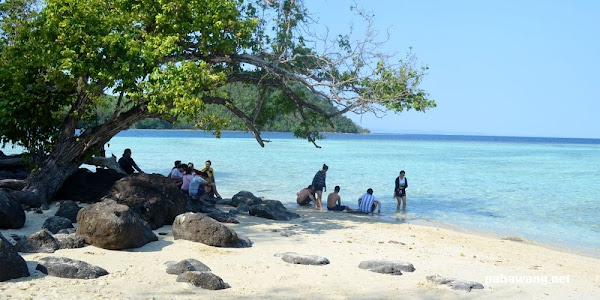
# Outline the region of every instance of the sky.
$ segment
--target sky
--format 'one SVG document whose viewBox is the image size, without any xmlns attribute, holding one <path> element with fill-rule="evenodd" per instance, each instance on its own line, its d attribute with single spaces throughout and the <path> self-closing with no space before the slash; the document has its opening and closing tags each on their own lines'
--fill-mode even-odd
<svg viewBox="0 0 600 300">
<path fill-rule="evenodd" d="M 499 0 L 410 1 L 400 0 L 304 0 L 316 21 L 316 31 L 327 29 L 332 33 L 346 34 L 352 24 L 357 32 L 364 24 L 349 9 L 353 3 L 374 15 L 375 27 L 384 40 L 386 30 L 392 35 L 382 50 L 389 53 L 398 52 L 402 57 L 411 46 L 420 64 L 430 68 L 421 86 L 437 102 L 437 107 L 424 113 L 411 111 L 398 114 L 391 113 L 380 119 L 372 115 L 350 116 L 357 124 L 376 133 L 460 134 L 504 136 L 593 138 L 600 138 L 600 1 L 588 0 L 565 1 Z"/>
</svg>

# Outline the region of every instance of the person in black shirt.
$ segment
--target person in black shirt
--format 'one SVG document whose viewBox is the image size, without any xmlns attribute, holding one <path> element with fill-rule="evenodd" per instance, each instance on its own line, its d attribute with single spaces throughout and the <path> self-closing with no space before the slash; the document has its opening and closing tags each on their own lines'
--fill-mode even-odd
<svg viewBox="0 0 600 300">
<path fill-rule="evenodd" d="M 123 155 L 118 161 L 118 162 L 120 166 L 126 174 L 133 174 L 134 172 L 134 168 L 140 173 L 144 173 L 137 165 L 133 159 L 131 157 L 131 153 L 132 155 L 131 149 L 127 148 L 126 150 L 125 148 Z"/>
</svg>

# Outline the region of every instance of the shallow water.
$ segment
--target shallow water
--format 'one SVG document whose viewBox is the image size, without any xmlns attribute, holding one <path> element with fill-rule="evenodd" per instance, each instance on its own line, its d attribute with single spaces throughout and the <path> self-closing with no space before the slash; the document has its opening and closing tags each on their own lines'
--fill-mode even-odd
<svg viewBox="0 0 600 300">
<path fill-rule="evenodd" d="M 198 168 L 208 159 L 212 160 L 216 175 L 218 190 L 226 198 L 241 190 L 248 190 L 256 195 L 292 204 L 297 191 L 311 183 L 312 178 L 324 163 L 328 163 L 327 184 L 329 193 L 335 185 L 341 186 L 342 204 L 357 207 L 356 199 L 370 187 L 383 202 L 383 217 L 392 220 L 415 222 L 426 220 L 504 236 L 513 236 L 580 251 L 600 254 L 600 140 L 574 139 L 408 135 L 354 135 L 332 134 L 318 143 L 323 147 L 319 150 L 306 141 L 294 138 L 288 133 L 266 133 L 264 138 L 272 140 L 262 149 L 248 133 L 224 133 L 224 138 L 216 139 L 209 132 L 185 131 L 129 130 L 113 138 L 106 152 L 120 157 L 124 148 L 131 148 L 137 164 L 146 172 L 167 174 L 175 160 L 194 162 Z M 409 183 L 407 213 L 396 214 L 396 201 L 392 196 L 394 181 L 400 170 L 404 170 Z"/>
</svg>

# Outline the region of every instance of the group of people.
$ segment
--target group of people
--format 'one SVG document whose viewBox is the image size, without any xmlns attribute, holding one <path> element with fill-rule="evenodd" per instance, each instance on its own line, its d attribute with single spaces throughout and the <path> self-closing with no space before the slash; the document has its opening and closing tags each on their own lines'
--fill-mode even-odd
<svg viewBox="0 0 600 300">
<path fill-rule="evenodd" d="M 315 203 L 315 209 L 323 211 L 322 202 L 322 195 L 326 190 L 326 174 L 329 168 L 325 163 L 320 171 L 318 171 L 313 178 L 312 184 L 301 190 L 297 193 L 297 203 L 300 205 L 310 205 L 311 201 Z M 378 213 L 381 213 L 381 200 L 373 194 L 373 188 L 368 188 L 365 194 L 358 198 L 358 212 L 367 213 L 373 213 L 377 209 Z M 404 211 L 406 210 L 406 188 L 408 188 L 408 182 L 403 169 L 399 174 L 395 181 L 394 197 L 397 201 L 397 211 L 399 211 L 401 206 Z M 329 194 L 327 198 L 327 211 L 342 211 L 355 212 L 350 207 L 341 204 L 341 197 L 339 196 L 340 186 L 335 186 L 334 192 Z"/>
<path fill-rule="evenodd" d="M 214 170 L 212 167 L 212 162 L 208 159 L 205 163 L 205 167 L 200 170 L 194 168 L 194 164 L 190 162 L 187 164 L 183 164 L 180 160 L 174 161 L 174 166 L 168 176 L 168 178 L 171 178 L 175 183 L 181 189 L 183 193 L 187 194 L 195 198 L 204 196 L 222 198 L 219 194 L 215 183 Z"/>
</svg>

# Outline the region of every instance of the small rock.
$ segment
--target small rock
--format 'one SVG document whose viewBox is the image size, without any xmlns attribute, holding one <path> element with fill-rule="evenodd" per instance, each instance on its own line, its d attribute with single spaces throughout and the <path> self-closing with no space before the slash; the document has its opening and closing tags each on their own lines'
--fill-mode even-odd
<svg viewBox="0 0 600 300">
<path fill-rule="evenodd" d="M 426 276 L 427 280 L 440 284 L 446 285 L 455 290 L 463 290 L 469 292 L 473 289 L 482 289 L 485 287 L 481 284 L 476 282 L 470 281 L 459 280 L 454 278 L 443 277 L 439 275 L 434 275 L 430 276 Z"/>
<path fill-rule="evenodd" d="M 283 253 L 275 254 L 276 257 L 280 257 L 284 261 L 292 264 L 313 265 L 325 265 L 330 263 L 328 259 L 324 257 L 315 256 L 313 255 L 304 255 L 298 254 L 294 252 L 287 252 Z"/>
<path fill-rule="evenodd" d="M 218 276 L 210 272 L 190 271 L 192 272 L 185 272 L 179 275 L 176 282 L 187 282 L 192 284 L 195 286 L 200 287 L 204 289 L 215 290 L 219 290 L 231 287 L 226 283 Z"/>
<path fill-rule="evenodd" d="M 58 216 L 54 216 L 45 220 L 44 225 L 43 223 L 42 229 L 46 229 L 52 233 L 54 234 L 58 233 L 61 229 L 73 228 L 72 222 L 70 219 L 63 217 Z"/>
<path fill-rule="evenodd" d="M 402 275 L 402 271 L 409 272 L 413 272 L 415 269 L 411 263 L 399 261 L 370 260 L 368 261 L 364 261 L 359 264 L 359 268 L 368 270 L 374 272 L 393 275 Z"/>
<path fill-rule="evenodd" d="M 178 275 L 187 272 L 191 271 L 208 272 L 212 270 L 200 261 L 193 259 L 187 259 L 176 263 L 172 261 L 167 262 L 167 268 L 166 272 L 169 274 Z"/>
<path fill-rule="evenodd" d="M 70 249 L 81 248 L 85 246 L 85 241 L 83 237 L 77 234 L 73 233 L 69 234 L 58 234 L 54 235 L 54 238 L 59 242 L 60 248 L 61 249 Z"/>
<path fill-rule="evenodd" d="M 41 259 L 36 268 L 36 269 L 47 275 L 64 278 L 79 279 L 94 279 L 109 274 L 105 269 L 89 264 L 85 262 L 64 257 L 46 257 Z"/>
<path fill-rule="evenodd" d="M 41 230 L 24 239 L 18 241 L 15 247 L 19 252 L 30 253 L 38 253 L 42 252 L 47 253 L 52 253 L 59 249 L 60 245 L 58 241 L 46 230 Z"/>
</svg>

